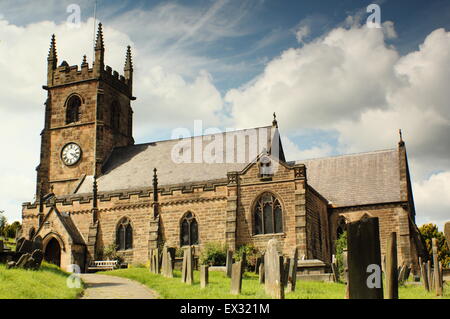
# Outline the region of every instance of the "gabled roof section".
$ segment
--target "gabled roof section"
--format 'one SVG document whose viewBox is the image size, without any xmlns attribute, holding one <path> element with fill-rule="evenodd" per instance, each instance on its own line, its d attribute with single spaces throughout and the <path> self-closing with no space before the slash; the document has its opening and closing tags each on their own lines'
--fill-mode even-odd
<svg viewBox="0 0 450 319">
<path fill-rule="evenodd" d="M 40 231 L 45 223 L 48 219 L 52 213 L 54 213 L 60 221 L 67 233 L 72 243 L 84 245 L 85 243 L 82 236 L 70 216 L 70 215 L 64 213 L 60 213 L 58 209 L 54 206 L 53 205 L 45 216 L 41 225 L 38 229 L 35 235 L 39 234 Z"/>
<path fill-rule="evenodd" d="M 201 136 L 155 142 L 118 148 L 114 149 L 111 155 L 103 168 L 103 175 L 97 178 L 99 192 L 148 188 L 152 187 L 153 168 L 157 168 L 159 184 L 161 186 L 169 185 L 190 184 L 200 182 L 227 179 L 227 173 L 233 171 L 241 171 L 250 163 L 264 150 L 271 150 L 273 137 L 275 136 L 275 129 L 272 125 L 258 128 L 226 132 Z M 92 193 L 93 176 L 87 176 L 76 192 L 77 194 Z"/>
<path fill-rule="evenodd" d="M 400 194 L 400 182 L 399 155 L 397 149 L 387 150 L 323 158 L 307 160 L 301 160 L 295 162 L 305 164 L 308 183 L 323 196 L 331 202 L 332 206 L 339 207 L 395 202 L 401 201 Z"/>
</svg>

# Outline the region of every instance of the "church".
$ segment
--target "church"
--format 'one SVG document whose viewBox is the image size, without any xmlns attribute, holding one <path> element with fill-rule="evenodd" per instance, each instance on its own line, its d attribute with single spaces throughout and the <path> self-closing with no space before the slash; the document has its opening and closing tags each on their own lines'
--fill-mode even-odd
<svg viewBox="0 0 450 319">
<path fill-rule="evenodd" d="M 263 127 L 139 144 L 133 142 L 133 67 L 131 49 L 127 47 L 123 76 L 106 65 L 102 26 L 99 24 L 96 40 L 94 62 L 90 67 L 84 56 L 82 64 L 71 66 L 64 60 L 58 65 L 55 35 L 51 40 L 48 58 L 45 111 L 44 127 L 41 133 L 41 151 L 37 174 L 35 200 L 22 205 L 23 235 L 26 239 L 42 241 L 46 259 L 66 269 L 72 264 L 78 264 L 83 271 L 92 260 L 101 260 L 104 249 L 115 244 L 119 253 L 128 264 L 146 263 L 149 259 L 149 252 L 164 242 L 173 247 L 194 246 L 196 254 L 209 242 L 221 243 L 233 250 L 244 244 L 250 244 L 263 251 L 271 238 L 278 239 L 280 252 L 289 256 L 295 247 L 302 259 L 318 259 L 329 265 L 335 252 L 335 241 L 349 223 L 367 216 L 379 218 L 381 248 L 384 255 L 388 233 L 397 232 L 399 263 L 416 263 L 421 251 L 421 241 L 415 221 L 415 211 L 405 143 L 402 139 L 392 149 L 298 161 L 286 161 L 275 116 Z"/>
</svg>

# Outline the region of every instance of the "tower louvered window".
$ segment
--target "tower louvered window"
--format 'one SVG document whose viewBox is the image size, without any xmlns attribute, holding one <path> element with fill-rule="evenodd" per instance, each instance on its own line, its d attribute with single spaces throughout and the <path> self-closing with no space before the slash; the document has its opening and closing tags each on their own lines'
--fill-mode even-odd
<svg viewBox="0 0 450 319">
<path fill-rule="evenodd" d="M 66 107 L 67 105 L 66 114 L 66 124 L 74 123 L 79 121 L 80 117 L 80 113 L 81 99 L 77 96 L 72 96 L 68 101 Z"/>
</svg>

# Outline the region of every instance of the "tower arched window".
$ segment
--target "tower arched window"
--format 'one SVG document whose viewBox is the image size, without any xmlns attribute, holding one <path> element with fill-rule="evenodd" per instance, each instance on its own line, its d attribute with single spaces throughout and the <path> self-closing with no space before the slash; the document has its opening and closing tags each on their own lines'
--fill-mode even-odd
<svg viewBox="0 0 450 319">
<path fill-rule="evenodd" d="M 283 232 L 282 217 L 282 207 L 280 202 L 272 193 L 266 192 L 261 195 L 257 200 L 254 209 L 254 232 L 256 235 L 261 234 L 266 234 L 279 233 Z"/>
<path fill-rule="evenodd" d="M 81 100 L 79 96 L 73 95 L 75 96 L 70 97 L 66 105 L 66 124 L 74 123 L 79 121 L 80 117 L 80 114 Z"/>
<path fill-rule="evenodd" d="M 180 233 L 181 237 L 181 246 L 195 245 L 198 244 L 198 224 L 194 216 L 191 212 L 189 212 L 182 218 L 181 223 L 181 229 Z"/>
<path fill-rule="evenodd" d="M 111 111 L 111 121 L 110 126 L 111 124 L 112 129 L 117 130 L 119 129 L 120 123 L 120 106 L 118 102 L 116 101 L 115 100 L 112 104 Z"/>
<path fill-rule="evenodd" d="M 129 218 L 125 217 L 119 221 L 117 228 L 116 237 L 116 242 L 118 249 L 119 250 L 123 250 L 132 249 L 133 237 L 133 232 L 131 222 Z"/>
</svg>

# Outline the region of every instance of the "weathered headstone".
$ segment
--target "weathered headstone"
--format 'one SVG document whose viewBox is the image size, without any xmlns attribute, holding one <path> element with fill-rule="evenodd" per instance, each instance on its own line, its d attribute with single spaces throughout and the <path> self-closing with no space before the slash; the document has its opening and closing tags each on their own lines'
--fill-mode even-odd
<svg viewBox="0 0 450 319">
<path fill-rule="evenodd" d="M 192 285 L 193 283 L 193 261 L 192 248 L 190 245 L 188 248 L 184 249 L 183 261 L 182 272 L 182 282 Z"/>
<path fill-rule="evenodd" d="M 160 264 L 159 259 L 159 249 L 151 249 L 150 252 L 150 270 L 152 273 L 159 274 L 159 268 Z"/>
<path fill-rule="evenodd" d="M 381 256 L 379 236 L 379 222 L 377 217 L 373 218 L 364 218 L 358 221 L 347 224 L 348 243 L 349 295 L 349 299 L 383 299 L 383 293 L 381 267 Z"/>
<path fill-rule="evenodd" d="M 443 292 L 441 278 L 440 273 L 438 256 L 437 239 L 433 237 L 432 242 L 433 261 L 434 269 L 434 286 L 436 293 L 437 296 L 442 296 Z"/>
<path fill-rule="evenodd" d="M 282 271 L 282 276 L 281 276 L 284 289 L 285 288 L 287 288 L 289 272 L 290 257 L 286 257 L 279 261 L 283 264 Z"/>
<path fill-rule="evenodd" d="M 286 289 L 287 292 L 291 292 L 295 291 L 296 285 L 296 279 L 298 260 L 298 252 L 297 248 L 294 248 L 293 256 L 290 260 L 288 272 L 288 281 Z"/>
<path fill-rule="evenodd" d="M 385 261 L 386 260 L 385 272 L 386 276 L 387 299 L 398 299 L 398 285 L 397 262 L 397 241 L 396 232 L 391 232 L 387 240 L 386 255 Z"/>
<path fill-rule="evenodd" d="M 22 244 L 25 239 L 24 237 L 21 237 L 17 239 L 16 237 L 16 251 L 18 252 L 20 247 L 21 247 Z"/>
<path fill-rule="evenodd" d="M 411 263 L 410 265 L 407 266 L 405 272 L 403 280 L 404 282 L 408 281 L 409 278 L 413 267 Z"/>
<path fill-rule="evenodd" d="M 280 257 L 278 253 L 277 246 L 278 243 L 276 239 L 271 239 L 268 243 L 267 249 L 265 255 L 264 265 L 265 275 L 265 290 L 266 294 L 276 299 L 284 299 L 284 289 L 281 276 L 282 270 L 282 265 L 280 262 Z"/>
<path fill-rule="evenodd" d="M 37 249 L 44 251 L 43 250 L 43 242 L 41 237 L 40 236 L 36 236 L 33 241 L 33 243 L 32 247 L 33 251 Z"/>
<path fill-rule="evenodd" d="M 423 260 L 419 257 L 420 268 L 421 274 L 421 278 L 424 288 L 428 291 L 430 290 L 429 285 L 427 271 L 427 264 L 421 261 Z"/>
<path fill-rule="evenodd" d="M 35 270 L 39 269 L 40 266 L 43 258 L 43 253 L 42 251 L 37 249 L 38 250 L 33 251 L 33 252 L 30 257 L 25 263 L 23 266 L 24 269 L 31 269 Z"/>
<path fill-rule="evenodd" d="M 31 255 L 28 253 L 24 253 L 26 254 L 21 255 L 18 261 L 16 262 L 15 267 L 18 268 L 24 268 L 24 267 L 29 259 L 31 258 Z"/>
<path fill-rule="evenodd" d="M 259 267 L 262 262 L 262 257 L 257 257 L 255 265 L 255 274 L 259 274 Z"/>
<path fill-rule="evenodd" d="M 429 286 L 430 292 L 433 288 L 433 280 L 432 276 L 433 272 L 432 274 L 431 260 L 428 260 L 427 263 L 427 274 Z"/>
<path fill-rule="evenodd" d="M 447 223 L 446 221 L 444 228 L 444 232 L 448 248 L 449 250 L 450 248 L 450 221 L 448 221 Z"/>
<path fill-rule="evenodd" d="M 206 265 L 201 265 L 200 268 L 200 287 L 205 289 L 209 282 L 209 267 Z"/>
<path fill-rule="evenodd" d="M 173 278 L 173 262 L 171 250 L 174 250 L 170 248 L 165 244 L 163 248 L 162 259 L 161 274 L 165 277 L 169 278 Z"/>
<path fill-rule="evenodd" d="M 264 263 L 261 263 L 259 266 L 259 282 L 260 284 L 264 284 L 265 282 L 265 276 Z"/>
<path fill-rule="evenodd" d="M 232 265 L 231 288 L 230 293 L 234 295 L 236 295 L 240 294 L 242 286 L 243 265 L 243 260 L 242 260 L 238 262 L 237 262 Z"/>
<path fill-rule="evenodd" d="M 348 250 L 344 249 L 343 252 L 343 260 L 344 276 L 344 280 L 348 285 Z"/>
<path fill-rule="evenodd" d="M 227 277 L 231 278 L 232 269 L 233 259 L 233 252 L 231 250 L 227 250 L 226 263 L 226 271 Z"/>
<path fill-rule="evenodd" d="M 24 239 L 18 251 L 18 252 L 25 253 L 31 253 L 33 250 L 33 243 L 30 241 L 26 239 Z"/>
<path fill-rule="evenodd" d="M 402 284 L 403 284 L 404 280 L 404 276 L 406 271 L 406 267 L 407 267 L 405 263 L 403 263 L 398 274 L 398 282 Z"/>
</svg>

